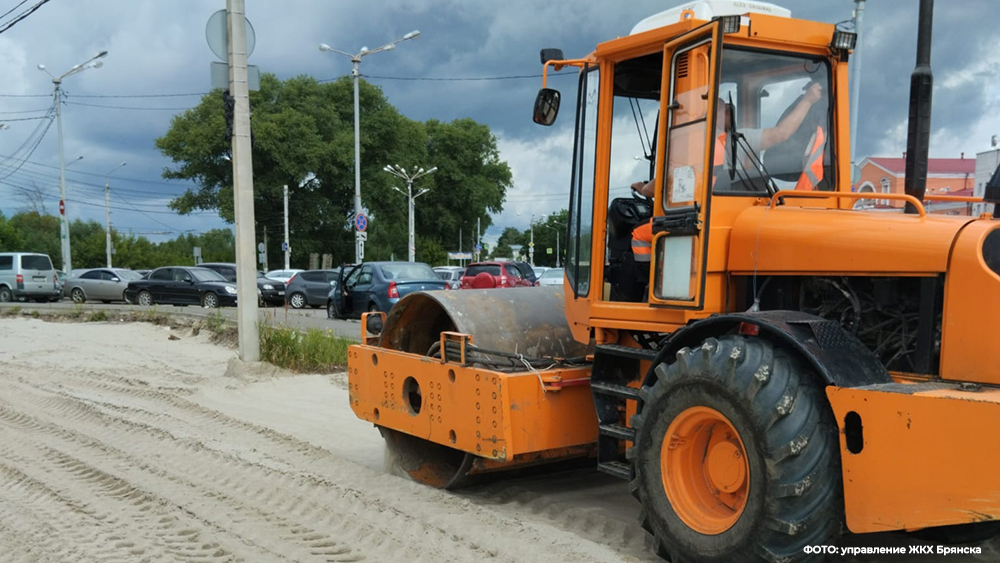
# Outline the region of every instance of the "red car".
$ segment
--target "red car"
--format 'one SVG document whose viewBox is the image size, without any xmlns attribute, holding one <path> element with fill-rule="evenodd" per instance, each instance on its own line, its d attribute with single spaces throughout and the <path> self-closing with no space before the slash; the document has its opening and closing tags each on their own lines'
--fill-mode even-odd
<svg viewBox="0 0 1000 563">
<path fill-rule="evenodd" d="M 510 262 L 482 262 L 468 265 L 461 280 L 461 289 L 480 289 L 526 287 L 531 287 L 532 284 L 515 264 Z"/>
</svg>

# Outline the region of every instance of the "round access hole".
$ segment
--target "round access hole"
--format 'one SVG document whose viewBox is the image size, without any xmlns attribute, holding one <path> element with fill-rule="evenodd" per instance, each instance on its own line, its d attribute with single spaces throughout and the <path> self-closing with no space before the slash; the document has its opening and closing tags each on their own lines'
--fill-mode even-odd
<svg viewBox="0 0 1000 563">
<path fill-rule="evenodd" d="M 377 354 L 373 353 L 371 357 L 371 359 L 374 367 L 378 365 L 378 358 Z"/>
<path fill-rule="evenodd" d="M 404 381 L 402 389 L 403 393 L 403 398 L 409 408 L 410 415 L 417 415 L 420 413 L 422 404 L 422 398 L 419 383 L 412 377 L 407 377 Z"/>
<path fill-rule="evenodd" d="M 453 369 L 449 369 L 448 373 L 449 381 L 454 384 L 456 377 L 456 375 Z"/>
</svg>

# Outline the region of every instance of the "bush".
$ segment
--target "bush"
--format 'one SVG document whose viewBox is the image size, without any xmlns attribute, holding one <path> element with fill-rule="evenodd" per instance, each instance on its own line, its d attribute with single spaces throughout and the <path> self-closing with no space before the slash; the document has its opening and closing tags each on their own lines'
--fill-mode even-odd
<svg viewBox="0 0 1000 563">
<path fill-rule="evenodd" d="M 350 339 L 335 335 L 330 331 L 312 329 L 302 332 L 286 326 L 274 326 L 267 324 L 260 324 L 261 359 L 274 365 L 295 371 L 306 372 L 326 372 L 333 371 L 346 365 L 348 346 L 354 343 Z"/>
<path fill-rule="evenodd" d="M 103 322 L 108 320 L 108 315 L 106 311 L 102 310 L 98 310 L 92 312 L 89 318 L 89 322 Z"/>
</svg>

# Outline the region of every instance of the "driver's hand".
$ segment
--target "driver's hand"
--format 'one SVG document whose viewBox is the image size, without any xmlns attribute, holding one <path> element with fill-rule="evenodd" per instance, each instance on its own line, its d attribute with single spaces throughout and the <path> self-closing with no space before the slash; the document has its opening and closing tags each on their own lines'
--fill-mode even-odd
<svg viewBox="0 0 1000 563">
<path fill-rule="evenodd" d="M 814 104 L 820 100 L 822 96 L 822 85 L 817 82 L 810 86 L 807 90 L 804 97 L 810 104 Z"/>
<path fill-rule="evenodd" d="M 640 194 L 647 183 L 648 182 L 642 181 L 637 181 L 639 182 L 635 182 L 630 186 L 633 191 L 640 192 Z"/>
</svg>

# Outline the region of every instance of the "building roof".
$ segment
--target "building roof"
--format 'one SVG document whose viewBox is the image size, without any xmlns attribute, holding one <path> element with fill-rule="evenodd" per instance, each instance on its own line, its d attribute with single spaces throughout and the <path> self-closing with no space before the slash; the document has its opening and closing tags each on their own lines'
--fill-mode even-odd
<svg viewBox="0 0 1000 563">
<path fill-rule="evenodd" d="M 928 160 L 928 174 L 939 175 L 964 176 L 967 174 L 971 175 L 975 173 L 976 160 L 973 158 L 967 159 L 961 158 L 957 159 L 937 158 L 932 158 Z M 869 157 L 866 159 L 896 176 L 903 176 L 905 172 L 905 158 Z"/>
</svg>

